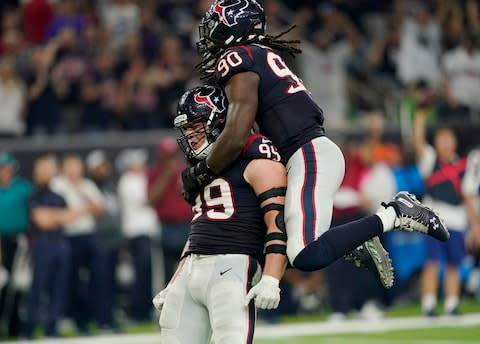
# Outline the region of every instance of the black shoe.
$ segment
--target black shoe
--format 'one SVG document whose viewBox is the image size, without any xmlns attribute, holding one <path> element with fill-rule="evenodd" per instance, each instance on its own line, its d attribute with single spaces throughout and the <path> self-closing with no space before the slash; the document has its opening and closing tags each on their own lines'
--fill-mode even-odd
<svg viewBox="0 0 480 344">
<path fill-rule="evenodd" d="M 458 308 L 458 306 L 456 307 L 450 311 L 446 312 L 446 315 L 449 316 L 454 316 L 452 317 L 460 316 L 461 314 L 461 313 Z"/>
<path fill-rule="evenodd" d="M 450 235 L 444 223 L 434 211 L 417 200 L 415 196 L 407 192 L 400 192 L 395 195 L 393 200 L 387 204 L 383 203 L 381 204 L 386 208 L 391 205 L 395 210 L 397 215 L 397 219 L 395 222 L 395 229 L 401 229 L 409 231 L 416 231 L 431 236 L 436 239 L 443 242 L 449 239 Z"/>
<path fill-rule="evenodd" d="M 434 309 L 430 309 L 432 310 L 424 311 L 424 315 L 429 318 L 434 318 L 438 316 L 438 314 L 436 310 Z"/>
<path fill-rule="evenodd" d="M 387 251 L 383 247 L 378 237 L 374 237 L 363 244 L 348 255 L 344 256 L 346 260 L 353 260 L 357 267 L 364 267 L 371 271 L 376 275 L 383 286 L 388 289 L 392 287 L 394 282 L 394 269 L 392 265 L 392 262 Z"/>
</svg>

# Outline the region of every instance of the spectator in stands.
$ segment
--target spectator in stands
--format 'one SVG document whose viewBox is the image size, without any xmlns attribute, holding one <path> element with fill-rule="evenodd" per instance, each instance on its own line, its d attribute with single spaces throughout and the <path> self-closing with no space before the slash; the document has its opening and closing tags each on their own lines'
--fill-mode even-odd
<svg viewBox="0 0 480 344">
<path fill-rule="evenodd" d="M 111 32 L 113 47 L 118 48 L 123 42 L 125 38 L 129 33 L 138 31 L 140 22 L 140 10 L 136 2 L 129 0 L 111 0 L 113 1 L 104 2 L 101 11 L 101 16 L 104 26 Z"/>
<path fill-rule="evenodd" d="M 56 37 L 60 32 L 66 28 L 72 29 L 75 34 L 78 35 L 82 32 L 87 22 L 86 17 L 79 13 L 80 2 L 75 0 L 62 0 L 56 4 L 55 11 L 55 15 L 48 26 L 46 35 L 46 39 L 50 40 Z"/>
<path fill-rule="evenodd" d="M 169 137 L 162 138 L 156 148 L 158 162 L 150 169 L 148 179 L 148 196 L 151 206 L 155 208 L 159 220 L 162 224 L 162 236 L 161 241 L 164 259 L 165 273 L 165 280 L 169 281 L 172 277 L 184 246 L 190 231 L 190 222 L 192 218 L 192 211 L 190 206 L 183 198 L 181 194 L 181 173 L 185 169 L 186 165 L 179 156 L 179 151 L 176 139 Z"/>
<path fill-rule="evenodd" d="M 36 44 L 44 42 L 48 26 L 53 18 L 54 12 L 49 0 L 29 0 L 24 2 L 22 10 L 23 12 L 23 26 L 26 40 L 31 43 L 36 43 Z"/>
<path fill-rule="evenodd" d="M 442 44 L 443 50 L 447 52 L 457 48 L 462 39 L 462 36 L 465 31 L 464 15 L 461 4 L 457 2 L 440 2 L 439 4 L 441 7 L 440 11 L 442 14 Z"/>
<path fill-rule="evenodd" d="M 422 2 L 412 2 L 407 9 L 411 12 L 406 15 L 402 13 L 396 13 L 404 20 L 401 24 L 400 37 L 400 44 L 398 58 L 398 67 L 399 79 L 404 83 L 408 85 L 416 82 L 420 80 L 427 80 L 430 85 L 436 85 L 440 80 L 440 69 L 439 62 L 441 43 L 441 29 L 438 21 L 432 13 L 427 4 Z"/>
<path fill-rule="evenodd" d="M 287 26 L 291 24 L 291 19 L 288 15 L 290 13 L 279 0 L 266 0 L 263 4 L 266 13 L 268 13 L 267 24 L 269 29 L 269 33 L 275 35 L 279 34 L 289 27 Z"/>
<path fill-rule="evenodd" d="M 162 29 L 160 21 L 155 17 L 155 7 L 145 6 L 141 9 L 140 24 L 140 29 L 139 29 L 142 45 L 142 55 L 146 58 L 148 62 L 151 62 L 155 56 L 159 41 L 162 35 Z"/>
<path fill-rule="evenodd" d="M 70 245 L 64 234 L 64 226 L 76 220 L 82 216 L 82 211 L 78 210 L 68 209 L 64 198 L 51 190 L 49 183 L 57 173 L 57 163 L 54 156 L 44 156 L 35 161 L 33 174 L 34 178 L 35 188 L 30 200 L 30 214 L 32 226 L 30 230 L 31 238 L 31 253 L 33 269 L 33 278 L 29 294 L 27 298 L 27 309 L 25 325 L 23 332 L 24 337 L 31 339 L 42 318 L 40 311 L 41 309 L 46 316 L 44 327 L 44 333 L 46 337 L 58 337 L 57 326 L 58 322 L 64 314 L 67 297 L 68 283 L 68 276 L 70 265 Z M 46 295 L 48 302 L 46 310 L 43 307 L 43 300 Z"/>
<path fill-rule="evenodd" d="M 101 301 L 96 306 L 96 317 L 97 323 L 102 330 L 112 330 L 118 328 L 113 318 L 115 289 L 116 285 L 116 270 L 118 258 L 118 254 L 123 241 L 121 230 L 120 206 L 117 197 L 115 185 L 112 179 L 112 175 L 111 166 L 105 152 L 101 150 L 96 150 L 89 153 L 86 159 L 86 165 L 89 175 L 100 191 L 104 200 L 106 210 L 104 214 L 96 218 L 96 226 L 95 231 L 99 239 L 99 248 L 96 263 L 100 272 L 98 285 L 99 285 L 98 296 Z"/>
<path fill-rule="evenodd" d="M 465 287 L 467 293 L 480 297 L 480 240 L 470 240 L 472 239 L 466 241 L 467 252 L 471 255 L 473 260 L 472 269 Z M 475 197 L 475 205 L 478 207 L 480 199 L 480 148 L 477 147 L 469 153 L 467 161 L 467 167 L 465 177 L 465 182 L 470 190 L 477 190 Z M 476 233 L 480 233 L 480 223 L 475 223 L 471 225 L 469 236 L 475 236 Z"/>
<path fill-rule="evenodd" d="M 5 152 L 0 152 L 0 215 L 1 219 L 0 224 L 1 256 L 1 262 L 4 268 L 9 272 L 10 276 L 14 276 L 14 262 L 18 247 L 18 241 L 21 235 L 25 233 L 28 229 L 29 224 L 28 207 L 28 202 L 31 192 L 31 184 L 27 181 L 20 177 L 16 176 L 17 167 L 17 162 L 12 154 Z M 19 333 L 19 305 L 21 294 L 17 291 L 12 277 L 9 282 L 2 290 L 0 297 L 0 327 L 3 332 L 6 328 L 8 333 L 1 333 L 0 336 L 11 336 L 16 337 Z M 9 296 L 7 301 L 7 290 L 14 291 Z M 6 304 L 10 304 L 9 308 Z"/>
<path fill-rule="evenodd" d="M 82 39 L 71 27 L 64 27 L 58 32 L 59 49 L 57 57 L 55 61 L 55 68 L 58 73 L 60 78 L 68 85 L 67 91 L 62 102 L 62 116 L 64 119 L 63 123 L 68 131 L 78 131 L 82 100 L 80 89 L 81 89 L 81 82 L 83 77 L 87 71 L 88 63 L 88 53 L 84 46 L 81 45 Z"/>
<path fill-rule="evenodd" d="M 145 151 L 132 149 L 123 152 L 120 158 L 123 166 L 127 168 L 121 177 L 118 183 L 118 195 L 121 207 L 122 215 L 122 231 L 124 236 L 128 242 L 128 247 L 132 258 L 135 271 L 135 280 L 131 290 L 131 316 L 134 321 L 143 322 L 150 320 L 151 310 L 152 285 L 151 238 L 158 235 L 159 226 L 155 212 L 149 203 L 147 192 L 147 175 L 146 166 L 147 156 Z"/>
<path fill-rule="evenodd" d="M 465 189 L 472 191 L 467 196 L 474 206 L 466 210 L 473 210 L 472 219 L 474 218 L 477 220 L 470 223 L 470 230 L 468 234 L 472 238 L 466 241 L 467 247 L 467 251 L 478 258 L 480 255 L 480 216 L 478 212 L 478 202 L 480 195 L 480 148 L 474 148 L 468 155 L 466 172 L 465 173 Z"/>
<path fill-rule="evenodd" d="M 3 16 L 1 22 L 0 49 L 0 55 L 9 55 L 13 56 L 19 54 L 26 46 L 26 44 L 23 33 L 21 30 L 19 10 L 15 9 L 8 9 Z"/>
<path fill-rule="evenodd" d="M 173 35 L 169 35 L 163 39 L 159 50 L 159 54 L 153 64 L 152 74 L 159 89 L 158 95 L 159 101 L 158 105 L 161 116 L 157 116 L 159 126 L 165 128 L 171 128 L 173 117 L 175 114 L 177 101 L 183 93 L 185 89 L 185 85 L 192 72 L 191 66 L 187 62 L 182 41 L 177 37 Z"/>
<path fill-rule="evenodd" d="M 105 210 L 104 200 L 98 188 L 91 180 L 84 178 L 83 162 L 80 157 L 72 155 L 64 158 L 62 164 L 61 175 L 52 180 L 51 185 L 53 191 L 61 195 L 66 201 L 68 208 L 82 212 L 82 216 L 73 222 L 66 224 L 66 234 L 70 243 L 71 251 L 70 304 L 70 310 L 80 333 L 88 333 L 88 322 L 93 319 L 93 307 L 97 304 L 98 290 L 99 267 L 96 263 L 98 248 L 97 238 L 95 234 L 95 218 L 103 214 Z M 81 272 L 87 269 L 89 276 Z"/>
<path fill-rule="evenodd" d="M 302 48 L 303 54 L 299 56 L 299 73 L 313 97 L 322 107 L 323 111 L 328 114 L 330 126 L 338 127 L 344 125 L 348 102 L 347 95 L 347 61 L 353 52 L 358 33 L 349 19 L 334 7 L 330 5 L 320 6 L 320 13 L 325 23 L 325 27 L 321 30 L 317 28 L 312 35 L 312 45 L 307 41 L 303 42 Z"/>
<path fill-rule="evenodd" d="M 480 51 L 477 40 L 479 38 L 471 34 L 465 34 L 461 40 L 461 45 L 455 49 L 445 54 L 442 59 L 443 68 L 445 73 L 444 86 L 447 102 L 447 106 L 443 110 L 446 116 L 462 116 L 468 120 L 471 111 L 480 112 L 480 72 Z"/>
<path fill-rule="evenodd" d="M 414 121 L 413 144 L 418 166 L 426 185 L 426 195 L 423 202 L 437 210 L 441 215 L 450 233 L 450 239 L 445 244 L 426 239 L 427 247 L 427 261 L 422 274 L 422 311 L 429 316 L 436 315 L 436 310 L 440 259 L 445 256 L 447 265 L 444 289 L 445 297 L 444 310 L 446 314 L 455 315 L 459 313 L 460 280 L 458 268 L 465 255 L 464 240 L 464 234 L 470 224 L 474 230 L 469 237 L 472 241 L 477 242 L 480 233 L 474 224 L 478 223 L 478 217 L 473 204 L 473 198 L 478 190 L 470 190 L 467 184 L 463 183 L 466 164 L 465 159 L 460 159 L 456 153 L 457 141 L 455 134 L 451 128 L 445 127 L 436 130 L 434 136 L 434 148 L 426 143 L 426 110 L 422 108 L 417 111 Z"/>
<path fill-rule="evenodd" d="M 27 92 L 28 105 L 27 116 L 27 135 L 51 134 L 56 134 L 60 126 L 60 120 L 61 100 L 66 94 L 69 86 L 61 76 L 58 69 L 53 66 L 54 60 L 59 48 L 59 42 L 55 40 L 44 46 L 40 46 L 33 48 L 30 64 L 30 69 L 27 74 L 26 81 L 28 87 Z"/>
<path fill-rule="evenodd" d="M 10 58 L 5 57 L 0 60 L 0 137 L 14 137 L 22 135 L 25 129 L 25 124 L 23 119 L 25 103 L 25 87 L 23 81 L 18 76 L 15 70 L 14 61 Z"/>
<path fill-rule="evenodd" d="M 366 215 L 367 201 L 361 193 L 361 184 L 362 180 L 368 172 L 372 161 L 371 150 L 368 149 L 367 137 L 361 138 L 353 138 L 349 140 L 345 148 L 345 153 L 346 173 L 343 181 L 334 199 L 334 209 L 332 221 L 332 226 L 334 226 L 358 219 Z M 332 309 L 331 320 L 336 321 L 344 319 L 350 311 L 360 310 L 361 306 L 367 299 L 371 290 L 378 286 L 374 282 L 374 277 L 371 272 L 361 269 L 356 268 L 354 264 L 343 259 L 340 259 L 325 270 L 327 286 L 329 293 L 329 299 Z M 348 287 L 353 281 L 360 286 L 354 292 Z"/>
<path fill-rule="evenodd" d="M 157 128 L 156 122 L 159 116 L 157 111 L 159 99 L 157 92 L 158 92 L 156 80 L 153 77 L 151 69 L 147 67 L 144 57 L 138 57 L 131 62 L 129 69 L 125 73 L 122 84 L 122 95 L 128 103 L 128 116 L 125 121 L 125 127 L 129 130 L 144 130 Z"/>
<path fill-rule="evenodd" d="M 397 84 L 399 83 L 397 68 L 398 64 L 399 34 L 398 24 L 393 17 L 388 24 L 388 32 L 383 36 L 379 36 L 371 44 L 368 61 L 373 69 L 381 84 L 382 85 L 391 86 L 392 83 Z"/>
</svg>

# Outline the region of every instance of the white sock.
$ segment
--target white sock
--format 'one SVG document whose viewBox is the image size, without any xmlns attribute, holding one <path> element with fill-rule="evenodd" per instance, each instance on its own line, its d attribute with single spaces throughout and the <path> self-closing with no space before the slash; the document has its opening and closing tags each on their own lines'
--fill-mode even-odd
<svg viewBox="0 0 480 344">
<path fill-rule="evenodd" d="M 459 297 L 457 296 L 447 296 L 447 297 L 444 304 L 444 309 L 446 313 L 452 312 L 454 309 L 458 307 L 459 301 Z"/>
<path fill-rule="evenodd" d="M 471 271 L 471 272 L 468 280 L 466 286 L 467 291 L 474 293 L 480 286 L 480 269 L 478 268 L 476 268 Z"/>
<path fill-rule="evenodd" d="M 390 207 L 384 208 L 382 207 L 378 209 L 376 214 L 381 220 L 383 225 L 384 231 L 385 232 L 387 232 L 391 230 L 395 227 L 395 222 L 397 218 L 397 216 L 395 210 L 392 206 L 388 206 Z"/>
<path fill-rule="evenodd" d="M 422 305 L 422 309 L 424 312 L 428 312 L 433 310 L 436 307 L 437 301 L 436 295 L 432 294 L 426 294 L 422 296 L 422 302 L 421 300 Z"/>
</svg>

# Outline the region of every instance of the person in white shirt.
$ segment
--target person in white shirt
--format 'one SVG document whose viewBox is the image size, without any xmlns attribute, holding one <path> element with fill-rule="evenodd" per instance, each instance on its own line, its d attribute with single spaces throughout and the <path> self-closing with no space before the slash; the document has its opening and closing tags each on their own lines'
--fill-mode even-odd
<svg viewBox="0 0 480 344">
<path fill-rule="evenodd" d="M 26 96 L 24 83 L 20 80 L 15 71 L 13 59 L 8 58 L 4 58 L 0 60 L 0 136 L 12 137 L 21 135 L 24 133 L 25 125 L 23 118 L 23 113 L 25 105 Z"/>
<path fill-rule="evenodd" d="M 53 179 L 50 184 L 53 191 L 59 194 L 64 198 L 69 209 L 80 211 L 84 213 L 74 221 L 65 225 L 65 233 L 69 240 L 71 248 L 70 302 L 71 315 L 74 319 L 79 332 L 88 333 L 87 325 L 93 318 L 96 303 L 101 301 L 94 298 L 98 295 L 97 290 L 98 274 L 96 260 L 98 249 L 98 244 L 95 232 L 95 217 L 104 213 L 104 202 L 101 194 L 97 187 L 91 180 L 84 178 L 83 164 L 80 157 L 72 155 L 63 159 L 61 175 Z M 88 275 L 82 273 L 86 268 Z"/>
<path fill-rule="evenodd" d="M 465 35 L 462 39 L 462 44 L 454 50 L 445 54 L 442 59 L 442 63 L 445 76 L 445 88 L 449 105 L 454 108 L 460 106 L 479 111 L 480 111 L 480 50 L 475 45 L 475 37 L 472 35 Z"/>
<path fill-rule="evenodd" d="M 400 45 L 398 55 L 398 65 L 397 71 L 399 79 L 406 84 L 413 84 L 421 80 L 426 80 L 430 86 L 436 85 L 440 78 L 440 68 L 439 61 L 440 51 L 441 29 L 437 19 L 435 18 L 424 4 L 419 3 L 412 7 L 413 16 L 406 16 L 402 23 L 400 33 Z"/>
<path fill-rule="evenodd" d="M 152 237 L 158 235 L 159 225 L 155 211 L 149 204 L 147 189 L 147 172 L 146 168 L 147 156 L 146 151 L 132 149 L 124 152 L 121 156 L 124 167 L 126 167 L 126 171 L 121 177 L 118 184 L 117 192 L 121 208 L 122 224 L 122 231 L 124 236 L 127 240 L 135 271 L 135 280 L 131 290 L 131 317 L 134 321 L 141 322 L 149 321 L 151 312 L 152 279 L 151 264 L 151 241 Z"/>
<path fill-rule="evenodd" d="M 125 38 L 129 33 L 138 31 L 140 22 L 140 10 L 138 6 L 134 1 L 128 0 L 114 0 L 107 2 L 104 1 L 100 3 L 100 11 L 102 20 L 105 26 L 110 32 L 112 36 L 112 40 L 114 47 L 120 47 Z"/>
</svg>

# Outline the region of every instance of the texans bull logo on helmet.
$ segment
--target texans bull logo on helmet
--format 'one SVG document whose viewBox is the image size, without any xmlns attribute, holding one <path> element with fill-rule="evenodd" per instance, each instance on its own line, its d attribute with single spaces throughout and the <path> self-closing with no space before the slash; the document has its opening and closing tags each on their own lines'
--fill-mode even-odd
<svg viewBox="0 0 480 344">
<path fill-rule="evenodd" d="M 219 17 L 223 24 L 230 26 L 237 24 L 237 18 L 245 12 L 243 10 L 247 8 L 249 4 L 248 0 L 226 1 L 220 1 L 214 4 L 213 9 L 213 13 L 216 13 Z"/>
<path fill-rule="evenodd" d="M 214 96 L 215 88 L 208 86 L 206 86 L 200 91 L 194 94 L 194 100 L 199 104 L 203 104 L 216 112 L 221 113 L 226 110 L 225 102 L 223 97 L 218 96 Z M 210 92 L 207 94 L 202 94 L 204 90 L 208 90 Z"/>
</svg>

